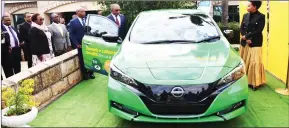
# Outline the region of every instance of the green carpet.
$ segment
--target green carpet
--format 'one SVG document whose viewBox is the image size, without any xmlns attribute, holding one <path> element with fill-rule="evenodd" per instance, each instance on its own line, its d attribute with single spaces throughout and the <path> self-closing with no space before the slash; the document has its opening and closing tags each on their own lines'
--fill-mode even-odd
<svg viewBox="0 0 289 128">
<path fill-rule="evenodd" d="M 37 118 L 30 124 L 33 127 L 166 127 L 164 128 L 178 127 L 182 128 L 186 127 L 190 128 L 195 127 L 266 127 L 289 127 L 289 119 L 288 117 L 289 113 L 288 109 L 289 101 L 289 96 L 282 96 L 274 92 L 274 88 L 282 88 L 286 86 L 267 73 L 267 84 L 255 92 L 250 89 L 249 93 L 249 108 L 246 113 L 234 119 L 225 122 L 211 123 L 183 124 L 163 124 L 141 123 L 132 122 L 126 121 L 108 112 L 107 103 L 107 76 L 100 75 L 96 75 L 96 79 L 82 82 L 69 91 L 61 97 L 38 114 Z"/>
</svg>

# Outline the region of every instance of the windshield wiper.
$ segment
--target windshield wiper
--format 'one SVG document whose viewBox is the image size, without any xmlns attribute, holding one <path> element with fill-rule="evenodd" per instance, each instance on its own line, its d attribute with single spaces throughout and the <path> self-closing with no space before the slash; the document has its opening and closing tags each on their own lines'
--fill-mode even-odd
<svg viewBox="0 0 289 128">
<path fill-rule="evenodd" d="M 144 42 L 140 44 L 163 44 L 178 43 L 180 44 L 185 43 L 195 43 L 195 41 L 191 40 L 158 40 L 156 41 Z"/>
<path fill-rule="evenodd" d="M 211 37 L 204 39 L 201 40 L 196 42 L 197 43 L 207 42 L 218 39 L 219 41 L 220 37 L 221 36 L 214 36 L 212 37 Z"/>
<path fill-rule="evenodd" d="M 173 43 L 184 44 L 193 43 L 197 43 L 208 42 L 213 40 L 220 39 L 220 36 L 214 36 L 212 37 L 211 37 L 197 41 L 193 40 L 161 40 L 146 42 L 140 43 L 143 44 L 169 44 Z"/>
</svg>

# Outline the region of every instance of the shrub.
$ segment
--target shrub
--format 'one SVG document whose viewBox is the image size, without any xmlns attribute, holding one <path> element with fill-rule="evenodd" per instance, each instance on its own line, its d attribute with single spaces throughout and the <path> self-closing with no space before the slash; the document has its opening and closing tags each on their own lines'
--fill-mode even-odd
<svg viewBox="0 0 289 128">
<path fill-rule="evenodd" d="M 36 106 L 39 105 L 35 103 L 33 99 L 32 93 L 34 90 L 34 80 L 32 79 L 29 79 L 22 81 L 19 87 L 14 91 L 15 90 L 9 87 L 7 88 L 1 88 L 4 89 L 2 96 L 2 100 L 6 101 L 5 102 L 5 106 L 8 107 L 9 107 L 9 111 L 6 114 L 6 116 L 19 115 L 25 114 L 26 113 L 30 111 L 30 109 L 34 106 Z"/>
<path fill-rule="evenodd" d="M 232 44 L 239 44 L 240 42 L 240 26 L 238 22 L 229 22 L 227 28 L 224 24 L 220 23 L 217 23 L 221 30 L 224 31 L 226 29 L 234 30 L 233 31 L 233 38 L 227 40 Z"/>
</svg>

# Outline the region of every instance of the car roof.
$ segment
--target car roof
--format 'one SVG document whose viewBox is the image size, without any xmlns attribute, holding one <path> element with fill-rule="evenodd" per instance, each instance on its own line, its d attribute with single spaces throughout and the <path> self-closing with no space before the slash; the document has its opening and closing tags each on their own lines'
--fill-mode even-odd
<svg viewBox="0 0 289 128">
<path fill-rule="evenodd" d="M 202 11 L 197 9 L 161 9 L 159 10 L 154 10 L 144 11 L 140 13 L 143 14 L 153 14 L 151 15 L 162 13 L 179 13 L 194 14 L 206 14 Z"/>
</svg>

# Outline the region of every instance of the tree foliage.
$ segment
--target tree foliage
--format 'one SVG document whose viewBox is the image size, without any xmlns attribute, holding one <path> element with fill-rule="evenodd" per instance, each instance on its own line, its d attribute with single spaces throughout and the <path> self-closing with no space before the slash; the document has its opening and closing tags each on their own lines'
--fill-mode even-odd
<svg viewBox="0 0 289 128">
<path fill-rule="evenodd" d="M 5 114 L 9 116 L 14 115 L 20 115 L 24 114 L 28 111 L 34 106 L 37 106 L 38 104 L 34 102 L 34 100 L 32 94 L 34 90 L 34 80 L 32 79 L 26 79 L 28 80 L 24 80 L 17 89 L 18 90 L 14 91 L 15 90 L 9 87 L 7 88 L 2 88 L 2 92 L 3 92 L 2 96 L 2 100 L 4 100 L 7 107 L 9 107 L 9 111 Z"/>
<path fill-rule="evenodd" d="M 233 38 L 229 39 L 228 39 L 231 44 L 239 44 L 240 42 L 240 24 L 237 22 L 230 22 L 226 25 L 222 23 L 217 23 L 220 29 L 223 31 L 227 29 L 233 30 Z"/>
</svg>

